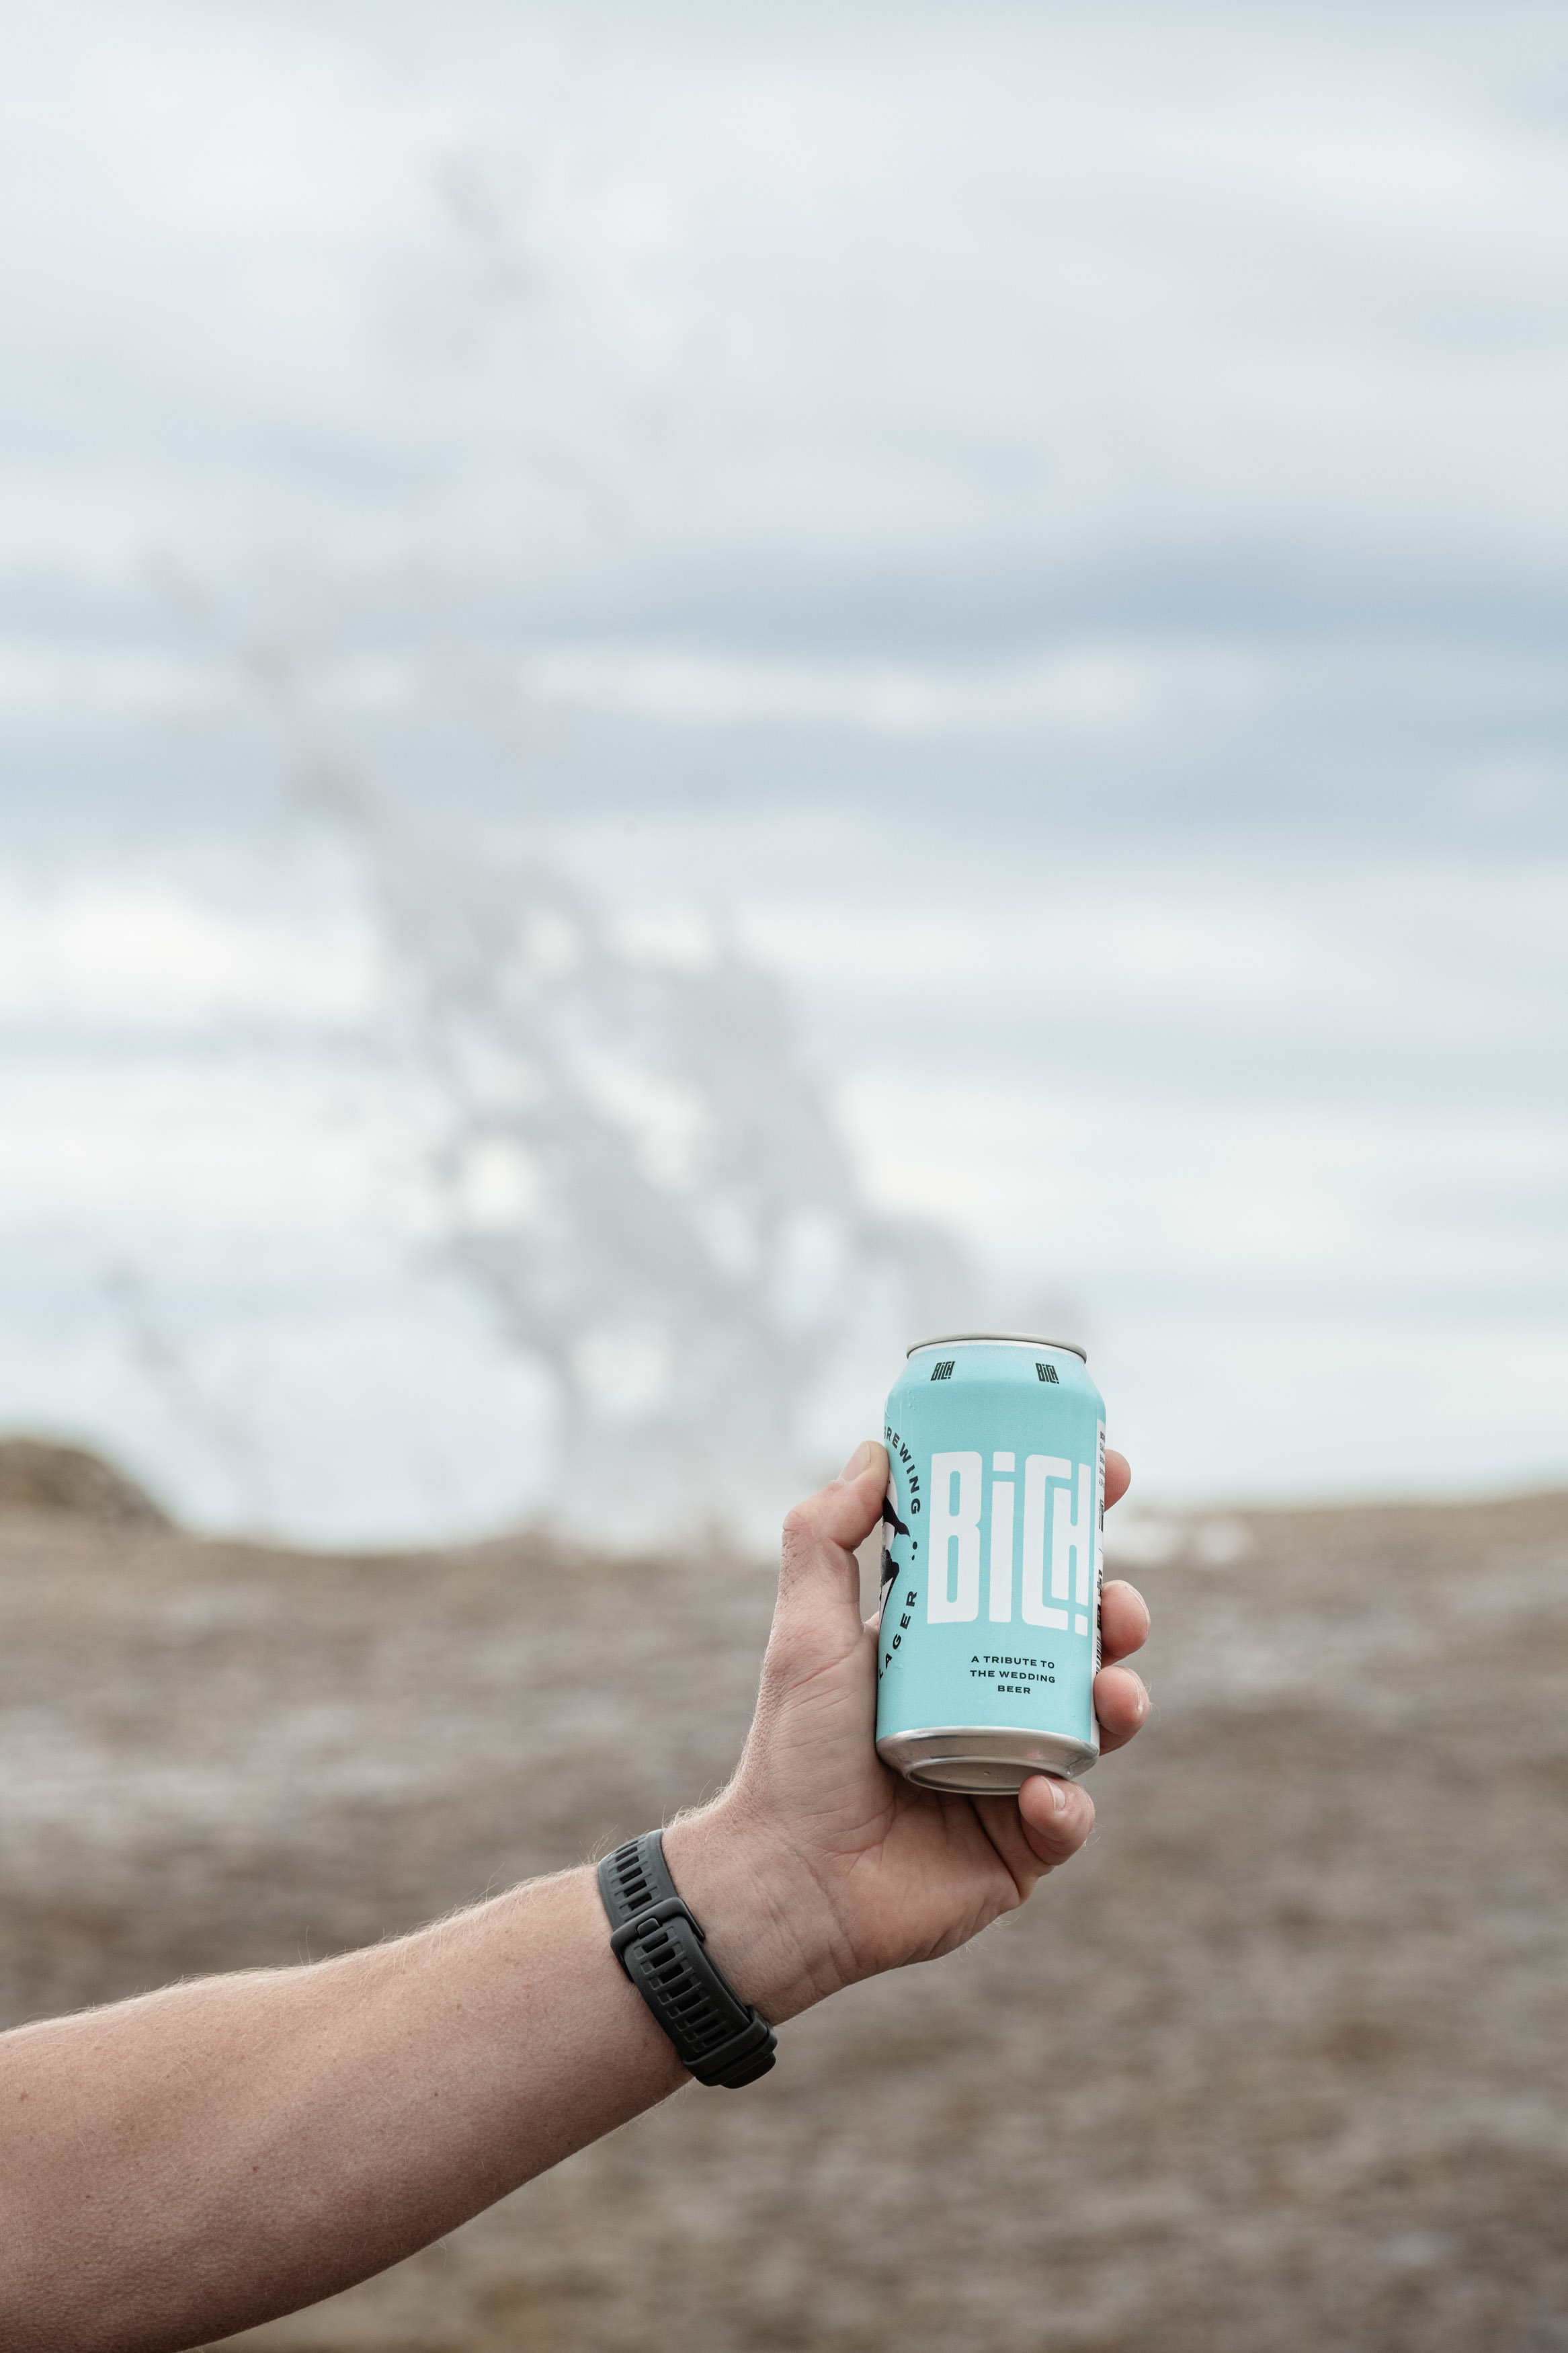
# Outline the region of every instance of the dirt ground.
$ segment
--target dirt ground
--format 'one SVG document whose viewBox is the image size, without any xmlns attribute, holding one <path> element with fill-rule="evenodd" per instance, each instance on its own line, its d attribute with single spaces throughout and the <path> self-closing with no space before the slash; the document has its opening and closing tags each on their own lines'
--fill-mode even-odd
<svg viewBox="0 0 1568 2353">
<path fill-rule="evenodd" d="M 1133 1751 L 1092 1776 L 1101 1824 L 1088 1852 L 966 1955 L 858 1989 L 785 2029 L 776 2071 L 741 2095 L 691 2090 L 380 2280 L 231 2344 L 269 2353 L 619 2353 L 659 2341 L 703 2353 L 810 2347 L 825 2353 L 1519 2353 L 1568 2343 L 1568 1495 L 1480 1505 L 1246 1515 L 1214 1542 L 1200 1527 L 1140 1576 L 1158 1617 L 1147 1663 L 1157 1715 Z M 0 1515 L 0 2004 L 6 2023 L 211 1969 L 326 1955 L 646 1827 L 721 1778 L 742 1735 L 770 1605 L 768 1577 L 715 1555 L 616 1564 L 521 1539 L 419 1557 L 321 1558 L 26 1509 Z"/>
</svg>

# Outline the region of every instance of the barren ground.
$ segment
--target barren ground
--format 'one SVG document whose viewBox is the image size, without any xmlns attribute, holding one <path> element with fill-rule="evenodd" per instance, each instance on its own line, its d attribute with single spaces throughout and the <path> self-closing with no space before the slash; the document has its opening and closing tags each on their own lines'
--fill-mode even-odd
<svg viewBox="0 0 1568 2353">
<path fill-rule="evenodd" d="M 376 2283 L 237 2340 L 254 2353 L 626 2353 L 659 2342 L 702 2353 L 807 2347 L 827 2353 L 1514 2353 L 1568 2345 L 1568 1496 L 1486 1505 L 1248 1515 L 1251 1550 L 1218 1567 L 1187 1555 L 1140 1577 L 1158 1614 L 1147 1667 L 1158 1711 L 1135 1749 L 1093 1775 L 1101 1825 L 1088 1852 L 965 1956 L 858 1989 L 786 2029 L 775 2073 L 741 2095 L 690 2091 Z M 698 1797 L 726 1772 L 744 1727 L 770 1602 L 766 1576 L 714 1556 L 614 1564 L 521 1540 L 421 1557 L 324 1558 L 16 1511 L 0 1519 L 0 2002 L 5 2023 L 239 1963 L 288 1962 L 399 1930 L 519 1874 L 564 1864 Z"/>
</svg>

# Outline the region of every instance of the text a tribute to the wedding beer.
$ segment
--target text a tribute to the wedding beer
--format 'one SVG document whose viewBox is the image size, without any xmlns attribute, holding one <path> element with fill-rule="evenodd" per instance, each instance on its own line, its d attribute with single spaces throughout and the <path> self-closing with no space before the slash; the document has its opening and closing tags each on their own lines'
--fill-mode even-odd
<svg viewBox="0 0 1568 2353">
<path fill-rule="evenodd" d="M 915 1345 L 888 1400 L 885 1432 L 891 1470 L 884 1516 L 877 1747 L 883 1760 L 921 1786 L 977 1795 L 1016 1790 L 1031 1771 L 1077 1777 L 1098 1759 L 1100 1745 L 1091 1689 L 1100 1665 L 1105 1443 L 1104 1404 L 1076 1344 L 1016 1335 L 956 1335 Z"/>
</svg>

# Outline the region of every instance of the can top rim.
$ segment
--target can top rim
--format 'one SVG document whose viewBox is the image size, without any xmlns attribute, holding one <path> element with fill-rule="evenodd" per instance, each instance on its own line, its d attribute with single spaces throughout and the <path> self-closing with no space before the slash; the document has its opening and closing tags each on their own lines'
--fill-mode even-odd
<svg viewBox="0 0 1568 2353">
<path fill-rule="evenodd" d="M 942 1335 L 912 1344 L 906 1351 L 906 1360 L 925 1349 L 963 1343 L 982 1343 L 1016 1345 L 1056 1350 L 1074 1354 L 1087 1365 L 1087 1350 L 1074 1342 L 1035 1335 L 971 1331 Z"/>
</svg>

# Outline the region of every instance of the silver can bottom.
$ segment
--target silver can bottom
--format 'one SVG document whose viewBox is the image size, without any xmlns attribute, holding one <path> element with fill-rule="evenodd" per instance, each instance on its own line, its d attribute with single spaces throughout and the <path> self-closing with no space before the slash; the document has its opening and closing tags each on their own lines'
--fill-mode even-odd
<svg viewBox="0 0 1568 2353">
<path fill-rule="evenodd" d="M 1099 1746 L 1058 1735 L 1019 1728 L 956 1726 L 917 1729 L 886 1736 L 876 1743 L 879 1759 L 917 1786 L 953 1794 L 989 1795 L 1016 1793 L 1029 1776 L 1042 1771 L 1067 1778 L 1078 1778 L 1098 1761 Z"/>
</svg>

